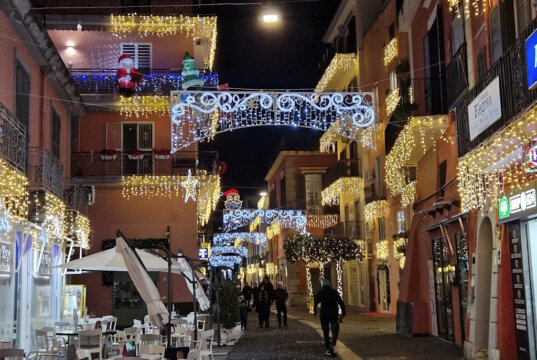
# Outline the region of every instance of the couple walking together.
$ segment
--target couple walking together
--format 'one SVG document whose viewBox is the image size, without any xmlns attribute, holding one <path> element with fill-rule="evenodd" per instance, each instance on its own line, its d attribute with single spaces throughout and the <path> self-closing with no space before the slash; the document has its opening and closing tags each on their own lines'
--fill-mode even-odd
<svg viewBox="0 0 537 360">
<path fill-rule="evenodd" d="M 280 328 L 282 324 L 282 316 L 284 326 L 287 326 L 287 310 L 286 301 L 288 298 L 288 294 L 280 280 L 277 284 L 276 290 L 271 283 L 269 277 L 265 276 L 261 284 L 253 290 L 254 300 L 253 306 L 254 306 L 258 315 L 260 328 L 264 326 L 267 328 L 269 327 L 270 310 L 272 303 L 276 302 L 278 325 Z"/>
</svg>

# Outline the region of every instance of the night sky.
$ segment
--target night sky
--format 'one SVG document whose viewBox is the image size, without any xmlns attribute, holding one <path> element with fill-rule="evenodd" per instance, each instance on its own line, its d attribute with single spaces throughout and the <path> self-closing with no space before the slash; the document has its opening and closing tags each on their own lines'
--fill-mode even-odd
<svg viewBox="0 0 537 360">
<path fill-rule="evenodd" d="M 259 5 L 241 6 L 218 6 L 210 9 L 206 8 L 203 12 L 212 12 L 218 16 L 218 24 L 217 69 L 221 83 L 228 83 L 230 88 L 261 89 L 313 89 L 322 75 L 319 68 L 326 45 L 321 42 L 340 0 L 327 0 L 316 2 L 294 3 L 290 1 L 276 4 L 284 19 L 277 28 L 267 28 L 258 20 L 262 9 Z M 223 178 L 224 190 L 232 186 L 238 188 L 241 195 L 257 194 L 261 188 L 266 186 L 264 178 L 271 164 L 269 163 L 283 134 L 287 132 L 298 132 L 307 134 L 313 131 L 285 127 L 271 127 L 265 126 L 220 134 L 210 143 L 200 144 L 200 150 L 218 150 L 220 159 L 228 164 L 227 172 Z"/>
</svg>

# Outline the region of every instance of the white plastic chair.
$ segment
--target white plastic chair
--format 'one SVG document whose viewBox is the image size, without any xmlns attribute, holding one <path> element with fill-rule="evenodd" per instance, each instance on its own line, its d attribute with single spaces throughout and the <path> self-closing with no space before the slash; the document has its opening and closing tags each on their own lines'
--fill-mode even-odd
<svg viewBox="0 0 537 360">
<path fill-rule="evenodd" d="M 77 349 L 83 349 L 88 351 L 91 353 L 98 353 L 99 357 L 99 360 L 102 360 L 102 351 L 103 347 L 102 330 L 100 329 L 95 329 L 91 330 L 84 330 L 79 332 L 78 336 Z"/>
<path fill-rule="evenodd" d="M 165 351 L 165 347 L 161 345 L 151 344 L 142 344 L 140 350 L 140 356 L 154 360 L 162 359 L 164 356 Z M 158 355 L 156 356 L 153 355 Z"/>
<path fill-rule="evenodd" d="M 201 360 L 200 350 L 190 350 L 186 359 L 189 360 Z"/>
<path fill-rule="evenodd" d="M 214 329 L 209 330 L 201 332 L 201 340 L 197 341 L 192 340 L 193 343 L 196 343 L 196 348 L 199 352 L 199 356 L 204 359 L 209 358 L 213 360 L 213 354 L 212 347 L 214 335 Z"/>
</svg>

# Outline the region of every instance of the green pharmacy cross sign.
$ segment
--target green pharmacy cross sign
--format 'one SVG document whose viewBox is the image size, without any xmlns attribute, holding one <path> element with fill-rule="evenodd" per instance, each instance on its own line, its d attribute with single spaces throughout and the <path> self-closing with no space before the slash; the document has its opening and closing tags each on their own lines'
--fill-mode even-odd
<svg viewBox="0 0 537 360">
<path fill-rule="evenodd" d="M 503 219 L 509 217 L 510 215 L 510 211 L 509 200 L 507 197 L 503 197 L 498 200 L 498 207 L 499 215 L 499 219 Z"/>
</svg>

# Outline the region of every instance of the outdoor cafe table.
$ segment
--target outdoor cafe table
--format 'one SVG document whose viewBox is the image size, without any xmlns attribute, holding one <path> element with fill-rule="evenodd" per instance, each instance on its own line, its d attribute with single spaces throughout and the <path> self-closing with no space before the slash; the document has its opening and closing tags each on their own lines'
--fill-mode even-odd
<svg viewBox="0 0 537 360">
<path fill-rule="evenodd" d="M 56 335 L 61 336 L 66 336 L 67 338 L 67 344 L 65 345 L 69 346 L 70 341 L 71 337 L 75 337 L 78 336 L 79 332 L 84 330 L 75 330 L 71 329 L 69 330 L 64 330 L 56 331 Z M 114 335 L 118 332 L 115 330 L 107 330 L 102 332 L 102 336 L 106 337 L 105 338 L 105 341 L 102 343 L 105 345 L 105 349 L 108 340 L 108 336 Z"/>
</svg>

